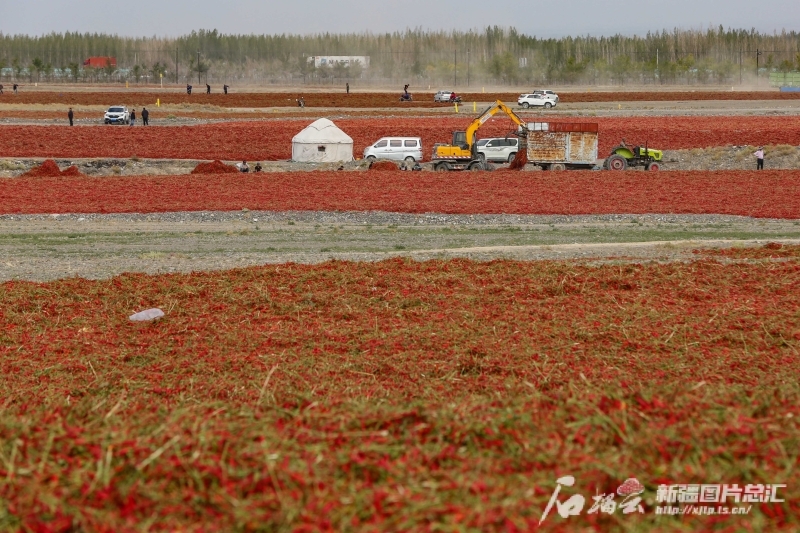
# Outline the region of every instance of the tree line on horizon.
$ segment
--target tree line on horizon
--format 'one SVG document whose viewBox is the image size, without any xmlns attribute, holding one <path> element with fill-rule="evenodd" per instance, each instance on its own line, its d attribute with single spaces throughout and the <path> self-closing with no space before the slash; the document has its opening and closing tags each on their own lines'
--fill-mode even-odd
<svg viewBox="0 0 800 533">
<path fill-rule="evenodd" d="M 794 31 L 768 34 L 750 30 L 718 28 L 649 32 L 644 36 L 570 36 L 559 38 L 541 38 L 520 33 L 516 29 L 493 26 L 480 31 L 424 31 L 419 29 L 383 34 L 364 33 L 296 35 L 226 35 L 214 30 L 201 30 L 179 37 L 127 37 L 95 33 L 54 33 L 38 36 L 0 34 L 0 79 L 39 81 L 151 82 L 188 83 L 199 79 L 205 82 L 284 84 L 291 83 L 334 84 L 357 80 L 365 85 L 404 82 L 416 86 L 434 84 L 462 87 L 469 85 L 574 84 L 726 84 L 751 81 L 755 77 L 772 72 L 795 72 L 800 70 L 800 33 Z M 316 67 L 308 58 L 318 56 L 369 56 L 369 66 L 358 63 Z M 93 56 L 115 56 L 117 67 L 83 68 L 83 60 Z"/>
</svg>

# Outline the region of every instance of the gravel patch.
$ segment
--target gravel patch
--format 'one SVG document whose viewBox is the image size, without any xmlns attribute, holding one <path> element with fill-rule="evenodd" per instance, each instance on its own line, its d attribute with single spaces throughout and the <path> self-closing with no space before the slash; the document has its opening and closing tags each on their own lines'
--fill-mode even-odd
<svg viewBox="0 0 800 533">
<path fill-rule="evenodd" d="M 309 224 L 388 225 L 419 226 L 460 226 L 481 225 L 487 226 L 615 223 L 680 224 L 686 225 L 701 224 L 746 223 L 754 224 L 785 223 L 785 219 L 769 219 L 730 215 L 702 214 L 625 214 L 569 215 L 457 214 L 425 213 L 415 214 L 379 211 L 336 212 L 326 211 L 260 211 L 243 210 L 239 211 L 214 211 L 98 214 L 94 213 L 52 214 L 26 214 L 0 215 L 0 221 L 33 221 L 152 222 L 168 224 L 183 223 L 227 222 L 232 221 L 274 223 L 299 222 Z"/>
<path fill-rule="evenodd" d="M 218 270 L 277 263 L 317 263 L 330 260 L 375 261 L 399 257 L 423 260 L 459 257 L 482 261 L 503 258 L 519 260 L 654 261 L 683 261 L 697 259 L 691 250 L 704 247 L 756 246 L 771 241 L 800 244 L 800 221 L 764 219 L 725 215 L 619 214 L 595 215 L 455 215 L 435 213 L 347 212 L 302 211 L 278 212 L 244 211 L 230 212 L 172 212 L 168 213 L 0 215 L 0 280 L 22 280 L 43 281 L 68 277 L 103 279 L 126 272 L 162 273 Z"/>
<path fill-rule="evenodd" d="M 158 159 L 137 158 L 133 159 L 115 158 L 55 158 L 56 163 L 63 169 L 74 164 L 83 173 L 91 177 L 114 176 L 182 175 L 188 174 L 200 163 L 208 160 Z M 755 160 L 753 153 L 756 148 L 752 146 L 727 146 L 681 150 L 664 150 L 662 171 L 713 170 L 755 170 Z M 362 160 L 340 163 L 302 163 L 283 160 L 261 162 L 265 173 L 276 172 L 344 171 L 351 172 L 362 172 L 368 170 L 368 163 Z M 800 147 L 786 145 L 768 146 L 765 164 L 766 169 L 800 169 Z M 47 158 L 0 158 L 0 178 L 14 178 L 41 164 Z M 421 163 L 424 172 L 433 171 L 431 162 Z M 528 164 L 524 172 L 540 172 L 540 168 Z M 499 169 L 508 166 L 501 164 L 491 164 L 491 169 Z M 626 172 L 646 172 L 641 168 L 626 170 Z M 241 161 L 222 161 L 233 166 Z M 601 166 L 604 159 L 598 159 L 597 164 Z"/>
</svg>

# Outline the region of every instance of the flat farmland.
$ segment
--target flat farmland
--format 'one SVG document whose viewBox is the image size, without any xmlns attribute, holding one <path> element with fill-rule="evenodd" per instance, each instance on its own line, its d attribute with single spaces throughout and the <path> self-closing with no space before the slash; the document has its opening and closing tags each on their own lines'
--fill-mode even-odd
<svg viewBox="0 0 800 533">
<path fill-rule="evenodd" d="M 701 255 L 689 263 L 590 266 L 566 262 L 383 261 L 378 263 L 330 262 L 315 266 L 281 265 L 209 273 L 151 276 L 129 274 L 102 281 L 75 279 L 48 283 L 6 282 L 0 297 L 0 391 L 2 395 L 0 489 L 4 526 L 29 531 L 128 531 L 155 519 L 159 530 L 434 530 L 528 531 L 537 528 L 560 475 L 575 475 L 576 486 L 562 489 L 560 501 L 579 493 L 589 500 L 581 515 L 564 519 L 551 511 L 543 531 L 708 530 L 714 528 L 790 531 L 798 529 L 797 468 L 800 325 L 796 302 L 800 281 L 797 247 L 772 247 L 727 255 L 725 264 Z M 659 484 L 782 482 L 780 502 L 753 503 L 748 516 L 695 516 L 679 520 L 653 512 Z M 592 493 L 611 493 L 632 476 L 643 484 L 642 513 L 590 513 Z M 131 324 L 129 312 L 155 306 L 165 309 L 166 317 L 157 323 Z"/>
<path fill-rule="evenodd" d="M 510 171 L 450 174 L 391 171 L 344 172 L 291 172 L 285 173 L 160 176 L 24 178 L 0 180 L 0 214 L 43 213 L 105 213 L 262 210 L 270 211 L 383 211 L 404 213 L 509 214 L 604 214 L 625 213 L 722 214 L 769 218 L 800 219 L 800 171 L 773 171 L 665 172 L 659 174 L 624 172 L 599 172 L 525 173 Z"/>
<path fill-rule="evenodd" d="M 27 90 L 22 86 L 20 93 L 15 95 L 8 92 L 0 96 L 0 103 L 87 105 L 109 105 L 132 102 L 149 104 L 158 99 L 165 104 L 198 104 L 225 107 L 255 108 L 296 106 L 296 99 L 302 96 L 307 107 L 362 108 L 433 108 L 449 105 L 433 102 L 433 93 L 410 87 L 415 99 L 411 102 L 399 102 L 399 95 L 403 92 L 400 88 L 395 92 L 355 92 L 346 95 L 343 85 L 325 90 L 317 88 L 300 88 L 291 92 L 247 92 L 222 94 L 218 86 L 213 87 L 214 93 L 207 94 L 196 85 L 191 96 L 180 90 L 165 91 L 154 89 L 150 91 L 124 90 L 103 92 L 99 91 L 51 91 Z M 643 92 L 622 91 L 560 92 L 559 97 L 561 103 L 676 101 L 698 100 L 705 101 L 761 100 L 782 101 L 800 101 L 799 94 L 774 91 L 706 91 L 702 90 Z M 516 102 L 520 92 L 457 92 L 465 102 L 501 100 L 507 102 Z"/>
<path fill-rule="evenodd" d="M 70 128 L 61 126 L 3 126 L 3 143 L 0 147 L 0 157 L 137 157 L 181 159 L 266 160 L 290 159 L 291 155 L 291 139 L 314 119 L 306 118 L 294 120 L 287 119 L 168 127 L 148 127 L 103 126 Z M 762 117 L 697 117 L 693 116 L 553 119 L 539 115 L 522 115 L 528 121 L 579 122 L 597 122 L 600 130 L 600 155 L 605 154 L 624 137 L 630 143 L 640 143 L 663 149 L 699 148 L 716 146 L 774 144 L 800 145 L 800 116 Z M 450 142 L 452 131 L 466 128 L 473 118 L 471 114 L 462 117 L 422 118 L 404 118 L 396 117 L 334 120 L 336 124 L 354 140 L 354 154 L 359 155 L 366 146 L 383 136 L 420 136 L 423 142 L 424 156 L 428 158 L 434 142 Z M 511 120 L 498 115 L 479 130 L 482 137 L 510 135 L 517 129 Z"/>
<path fill-rule="evenodd" d="M 613 531 L 799 531 L 800 391 L 800 172 L 795 165 L 800 123 L 790 104 L 800 96 L 775 93 L 564 93 L 561 102 L 629 102 L 634 115 L 649 102 L 719 102 L 734 98 L 768 98 L 784 103 L 783 116 L 580 116 L 524 112 L 525 120 L 598 122 L 602 157 L 620 140 L 683 152 L 669 156 L 701 165 L 726 157 L 750 165 L 753 145 L 768 145 L 768 170 L 676 170 L 661 172 L 412 172 L 365 170 L 360 162 L 313 171 L 290 164 L 292 137 L 316 118 L 317 106 L 354 140 L 354 154 L 383 135 L 421 136 L 426 152 L 470 123 L 474 112 L 432 118 L 398 113 L 438 114 L 427 93 L 409 106 L 392 94 L 260 93 L 196 95 L 150 92 L 27 92 L 0 97 L 12 117 L 49 120 L 56 105 L 94 106 L 156 100 L 185 107 L 186 122 L 207 111 L 250 121 L 150 127 L 0 125 L 0 160 L 8 177 L 0 184 L 0 530 L 51 533 L 154 531 Z M 680 484 L 779 485 L 777 497 L 708 505 L 716 515 L 667 516 L 656 511 L 663 486 Z M 40 158 L 97 158 L 67 172 L 128 163 L 131 175 L 65 176 L 16 176 Z M 273 161 L 271 172 L 259 174 L 175 174 L 208 159 Z M 575 476 L 575 485 L 558 489 L 559 504 L 585 497 L 579 516 L 544 515 L 562 476 Z M 481 137 L 508 135 L 517 128 L 499 114 L 480 130 Z M 309 106 L 296 118 L 268 118 L 268 106 L 288 115 L 300 94 Z M 165 317 L 151 322 L 132 322 L 129 315 L 157 306 Z M 515 99 L 516 94 L 464 94 L 466 100 Z M 158 169 L 164 164 L 164 175 L 135 175 L 133 168 Z M 620 492 L 632 484 L 643 493 Z"/>
</svg>

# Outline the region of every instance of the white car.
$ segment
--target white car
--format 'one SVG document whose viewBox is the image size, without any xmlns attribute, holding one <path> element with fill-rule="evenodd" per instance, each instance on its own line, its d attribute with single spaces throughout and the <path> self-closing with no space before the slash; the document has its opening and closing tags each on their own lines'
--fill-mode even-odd
<svg viewBox="0 0 800 533">
<path fill-rule="evenodd" d="M 546 99 L 553 101 L 555 106 L 559 101 L 559 97 L 554 91 L 550 90 L 546 90 L 542 89 L 543 90 L 535 90 L 530 94 L 540 94 Z"/>
<path fill-rule="evenodd" d="M 104 116 L 104 124 L 130 124 L 130 114 L 126 106 L 111 106 L 106 112 Z"/>
<path fill-rule="evenodd" d="M 441 102 L 448 103 L 452 101 L 456 101 L 460 102 L 461 100 L 459 96 L 454 96 L 454 100 L 450 100 L 453 94 L 453 91 L 442 90 L 444 91 L 438 91 L 434 96 L 434 102 Z"/>
<path fill-rule="evenodd" d="M 515 157 L 518 150 L 518 139 L 514 137 L 506 138 L 490 138 L 478 140 L 476 144 L 476 150 L 486 161 L 503 162 L 511 162 Z"/>
<path fill-rule="evenodd" d="M 518 98 L 518 105 L 526 109 L 530 107 L 544 107 L 545 109 L 549 109 L 557 105 L 557 101 L 547 98 L 542 94 L 521 94 Z"/>
</svg>

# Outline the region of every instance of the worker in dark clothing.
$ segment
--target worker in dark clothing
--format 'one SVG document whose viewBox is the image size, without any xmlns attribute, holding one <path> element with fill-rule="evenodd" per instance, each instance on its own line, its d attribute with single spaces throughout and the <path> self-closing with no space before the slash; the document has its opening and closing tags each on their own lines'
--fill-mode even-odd
<svg viewBox="0 0 800 533">
<path fill-rule="evenodd" d="M 135 109 L 132 109 L 130 115 L 130 124 L 129 124 L 131 127 L 135 125 L 136 117 L 136 113 Z"/>
<path fill-rule="evenodd" d="M 73 126 L 73 121 L 74 115 L 73 110 L 70 106 L 67 116 L 68 116 L 69 124 L 71 126 Z"/>
<path fill-rule="evenodd" d="M 149 124 L 149 111 L 145 108 L 147 107 L 143 107 L 141 114 L 142 118 L 143 126 L 148 126 Z"/>
<path fill-rule="evenodd" d="M 18 84 L 14 83 L 13 86 L 13 93 L 16 94 L 17 94 L 18 90 Z"/>
<path fill-rule="evenodd" d="M 349 94 L 350 90 L 349 82 L 347 83 L 346 84 L 346 93 Z"/>
<path fill-rule="evenodd" d="M 187 94 L 189 94 L 190 95 L 192 91 L 192 85 L 188 84 L 187 85 Z"/>
<path fill-rule="evenodd" d="M 211 92 L 211 86 L 208 84 L 206 84 L 207 89 L 206 94 L 210 94 Z"/>
<path fill-rule="evenodd" d="M 4 85 L 0 84 L 0 94 L 3 94 L 3 86 Z"/>
<path fill-rule="evenodd" d="M 262 172 L 263 169 L 260 162 L 257 162 L 254 168 L 254 172 Z"/>
<path fill-rule="evenodd" d="M 227 85 L 223 85 L 224 94 L 228 94 L 228 92 L 229 86 Z"/>
<path fill-rule="evenodd" d="M 304 108 L 305 105 L 303 97 L 301 96 L 297 101 L 298 107 Z"/>
</svg>

